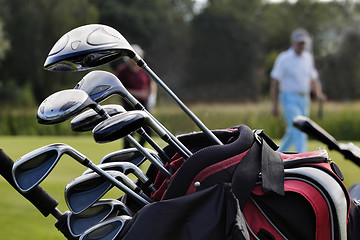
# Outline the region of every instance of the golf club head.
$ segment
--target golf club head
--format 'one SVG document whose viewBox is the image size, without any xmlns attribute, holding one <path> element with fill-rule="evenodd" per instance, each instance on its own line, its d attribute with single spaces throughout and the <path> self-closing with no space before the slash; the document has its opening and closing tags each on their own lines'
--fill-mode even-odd
<svg viewBox="0 0 360 240">
<path fill-rule="evenodd" d="M 134 114 L 132 110 L 131 112 L 127 112 L 123 114 L 119 115 L 112 116 L 111 118 L 105 120 L 97 125 L 93 130 L 93 135 L 96 142 L 101 143 L 105 143 L 114 141 L 126 136 L 140 128 L 145 125 L 145 117 L 141 114 Z"/>
<path fill-rule="evenodd" d="M 37 116 L 38 122 L 41 124 L 54 124 L 62 122 L 78 114 L 88 107 L 95 108 L 97 105 L 88 95 L 86 92 L 80 90 L 72 89 L 57 92 L 51 95 L 44 100 L 40 105 L 38 109 Z"/>
<path fill-rule="evenodd" d="M 91 69 L 110 62 L 119 58 L 126 56 L 133 58 L 136 54 L 129 43 L 118 31 L 111 27 L 99 24 L 91 24 L 76 28 L 63 35 L 55 44 L 49 53 L 44 64 L 44 69 L 51 71 L 78 71 Z"/>
<path fill-rule="evenodd" d="M 138 178 L 141 182 L 145 184 L 147 187 L 155 191 L 157 190 L 153 189 L 153 185 L 150 181 L 148 177 L 144 174 L 142 170 L 134 164 L 129 162 L 111 162 L 107 163 L 103 163 L 97 166 L 100 168 L 106 171 L 110 170 L 114 171 L 118 171 L 121 172 L 126 175 L 132 174 Z M 92 169 L 87 169 L 82 175 L 87 174 L 94 172 Z"/>
<path fill-rule="evenodd" d="M 80 159 L 80 158 L 85 159 L 85 157 L 66 144 L 60 143 L 56 143 L 54 144 L 48 145 L 37 149 L 26 154 L 17 160 L 14 164 L 12 170 L 12 174 L 16 185 L 21 192 L 28 192 L 36 186 L 40 184 L 48 175 L 56 165 L 59 160 L 63 154 L 67 154 L 75 158 Z"/>
<path fill-rule="evenodd" d="M 145 160 L 146 162 L 146 158 L 138 149 L 134 148 L 126 148 L 128 149 L 123 149 L 110 153 L 103 157 L 100 163 L 100 164 L 104 163 L 117 162 L 130 162 L 134 164 L 139 167 Z M 149 152 L 152 156 L 156 156 L 157 158 L 157 153 L 151 149 L 145 148 L 145 150 Z"/>
<path fill-rule="evenodd" d="M 107 179 L 94 172 L 88 174 L 82 175 L 76 178 L 67 184 L 65 191 L 65 200 L 69 208 L 73 213 L 77 214 L 82 212 L 91 206 L 107 193 L 114 185 Z M 105 171 L 110 175 L 121 182 L 128 187 L 133 191 L 139 192 L 139 189 L 134 182 L 130 179 L 124 174 L 120 172 L 114 171 Z"/>
<path fill-rule="evenodd" d="M 80 240 L 115 240 L 122 230 L 127 223 L 127 222 L 131 220 L 130 216 L 123 215 L 121 216 L 115 217 L 113 218 L 100 223 L 92 227 L 85 232 L 81 235 Z"/>
<path fill-rule="evenodd" d="M 105 200 L 100 200 L 84 211 L 78 214 L 70 213 L 67 218 L 67 223 L 69 230 L 70 234 L 75 237 L 80 237 L 82 233 L 83 233 L 88 229 L 95 225 L 104 221 L 112 218 L 119 215 L 124 215 L 133 216 L 132 211 L 122 202 L 118 200 L 112 199 L 103 199 Z"/>
<path fill-rule="evenodd" d="M 103 119 L 97 112 L 92 109 L 90 109 L 83 112 L 71 120 L 71 127 L 73 131 L 80 132 L 84 132 L 92 130 L 96 125 L 100 123 Z M 126 111 L 122 106 L 115 104 L 110 104 L 106 105 L 103 105 L 102 108 L 107 112 L 109 116 L 112 116 L 126 112 Z"/>
<path fill-rule="evenodd" d="M 84 76 L 77 84 L 74 89 L 79 89 L 85 91 L 94 101 L 99 103 L 114 94 L 118 94 L 122 96 L 130 105 L 135 106 L 136 104 L 140 104 L 127 90 L 120 81 L 115 75 L 111 73 L 106 71 L 96 70 L 97 71 L 92 71 Z"/>
</svg>

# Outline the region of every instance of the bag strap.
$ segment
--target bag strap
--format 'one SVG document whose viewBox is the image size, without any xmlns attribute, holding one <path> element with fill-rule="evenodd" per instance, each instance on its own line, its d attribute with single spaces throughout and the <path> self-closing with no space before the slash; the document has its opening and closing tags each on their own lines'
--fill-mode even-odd
<svg viewBox="0 0 360 240">
<path fill-rule="evenodd" d="M 284 166 L 283 161 L 279 153 L 275 152 L 274 149 L 278 146 L 261 130 L 254 131 L 256 140 L 249 151 L 238 165 L 235 171 L 232 181 L 232 188 L 234 195 L 238 198 L 242 211 L 245 206 L 256 183 L 260 178 L 262 182 L 262 186 L 264 193 L 272 192 L 284 196 Z"/>
</svg>

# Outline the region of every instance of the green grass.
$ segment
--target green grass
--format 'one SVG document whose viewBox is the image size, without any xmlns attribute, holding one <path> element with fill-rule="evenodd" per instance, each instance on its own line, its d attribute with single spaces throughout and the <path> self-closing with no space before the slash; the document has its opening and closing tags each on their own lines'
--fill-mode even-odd
<svg viewBox="0 0 360 240">
<path fill-rule="evenodd" d="M 66 239 L 57 230 L 54 226 L 56 220 L 51 216 L 45 218 L 26 200 L 21 197 L 6 181 L 0 178 L 0 190 L 1 194 L 0 201 L 0 222 L 1 230 L 0 240 L 10 239 L 15 240 L 34 239 L 44 239 L 48 240 L 57 239 Z M 105 144 L 97 144 L 90 136 L 64 137 L 44 137 L 30 136 L 6 137 L 0 137 L 0 146 L 14 161 L 26 153 L 42 146 L 57 142 L 62 142 L 72 146 L 90 158 L 94 163 L 98 163 L 104 155 L 121 148 L 123 142 L 116 142 Z M 58 164 L 58 165 L 41 185 L 46 191 L 60 202 L 58 209 L 63 212 L 68 209 L 64 201 L 64 189 L 67 183 L 78 176 L 81 175 L 85 168 L 68 157 L 64 156 Z M 341 168 L 345 176 L 345 184 L 349 186 L 358 180 L 359 168 L 350 162 L 342 158 L 340 154 L 332 151 L 328 154 Z M 324 145 L 315 141 L 310 141 L 309 146 L 309 150 L 327 149 Z M 117 189 L 112 189 L 107 198 L 116 197 L 122 194 Z M 355 143 L 359 145 L 360 141 Z"/>
</svg>

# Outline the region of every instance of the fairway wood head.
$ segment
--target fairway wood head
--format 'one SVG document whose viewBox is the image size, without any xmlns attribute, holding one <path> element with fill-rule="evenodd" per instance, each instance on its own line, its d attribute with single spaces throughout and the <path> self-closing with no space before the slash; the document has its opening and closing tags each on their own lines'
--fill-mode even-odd
<svg viewBox="0 0 360 240">
<path fill-rule="evenodd" d="M 21 192 L 28 192 L 43 181 L 48 175 L 56 165 L 60 158 L 64 153 L 68 154 L 72 149 L 71 147 L 65 144 L 57 143 L 46 146 L 37 149 L 24 155 L 15 162 L 13 166 L 12 173 L 15 183 Z M 74 157 L 80 157 L 80 155 L 76 156 L 72 153 L 70 153 Z"/>
<path fill-rule="evenodd" d="M 120 115 L 117 115 L 105 120 L 97 125 L 93 130 L 93 135 L 96 142 L 100 143 L 104 143 L 114 141 L 119 139 L 123 137 L 144 126 L 145 120 L 144 115 L 135 113 L 133 111 L 127 112 Z"/>
<path fill-rule="evenodd" d="M 96 125 L 103 121 L 103 117 L 100 116 L 97 112 L 92 109 L 90 109 L 80 114 L 73 119 L 71 121 L 71 127 L 73 131 L 82 132 L 89 131 L 93 129 Z M 102 108 L 107 112 L 109 116 L 114 116 L 114 115 L 126 112 L 126 111 L 122 106 L 114 104 L 109 104 L 107 105 L 103 105 Z"/>
<path fill-rule="evenodd" d="M 51 95 L 43 101 L 38 108 L 37 117 L 39 124 L 53 124 L 63 122 L 81 112 L 85 109 L 89 107 L 95 108 L 97 104 L 83 91 L 74 89 L 70 89 L 57 92 Z"/>
<path fill-rule="evenodd" d="M 65 199 L 67 204 L 69 208 L 72 212 L 77 214 L 82 212 L 91 206 L 107 193 L 114 185 L 107 179 L 101 176 L 94 172 L 80 176 L 68 183 L 65 189 Z M 138 191 L 138 187 L 124 174 L 120 172 L 114 171 L 105 171 L 110 175 L 123 183 L 132 190 Z"/>
<path fill-rule="evenodd" d="M 99 223 L 112 218 L 119 215 L 125 215 L 132 216 L 133 214 L 131 210 L 122 202 L 118 200 L 112 199 L 103 199 L 105 200 L 100 200 L 87 209 L 81 213 L 77 214 L 71 213 L 68 216 L 67 221 L 69 230 L 72 236 L 76 237 L 80 237 L 82 233 L 83 233 L 88 229 L 93 226 Z"/>
<path fill-rule="evenodd" d="M 118 94 L 125 98 L 125 99 L 130 98 L 130 104 L 136 104 L 138 101 L 132 98 L 130 94 L 120 81 L 115 75 L 111 73 L 106 71 L 96 70 L 97 71 L 92 71 L 84 76 L 77 84 L 74 89 L 79 89 L 85 91 L 95 102 L 100 102 L 104 100 L 114 94 Z"/>
<path fill-rule="evenodd" d="M 80 240 L 115 240 L 122 230 L 127 223 L 127 222 L 131 220 L 131 217 L 124 215 L 120 216 L 118 216 L 100 223 L 92 227 L 85 232 L 81 235 Z"/>
<path fill-rule="evenodd" d="M 132 58 L 135 56 L 135 52 L 129 43 L 118 31 L 111 27 L 99 24 L 90 24 L 73 29 L 61 37 L 55 44 L 49 53 L 44 64 L 44 69 L 51 71 L 77 71 L 91 69 L 125 56 Z"/>
</svg>

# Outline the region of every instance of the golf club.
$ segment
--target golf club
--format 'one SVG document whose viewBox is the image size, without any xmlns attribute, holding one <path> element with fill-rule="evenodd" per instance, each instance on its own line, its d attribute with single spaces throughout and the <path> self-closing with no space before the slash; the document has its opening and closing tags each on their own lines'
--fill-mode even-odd
<svg viewBox="0 0 360 240">
<path fill-rule="evenodd" d="M 68 206 L 70 210 L 74 213 L 80 213 L 88 208 L 102 197 L 114 186 L 113 182 L 108 181 L 100 175 L 95 172 L 79 176 L 68 183 L 65 189 L 65 199 Z M 143 199 L 143 201 L 152 202 L 150 198 L 144 194 L 142 190 L 130 179 L 124 174 L 120 172 L 116 171 L 109 170 L 104 172 L 124 185 L 129 189 L 136 195 L 138 199 Z M 144 205 L 142 201 L 137 202 Z M 122 187 L 118 189 L 123 190 Z"/>
<path fill-rule="evenodd" d="M 147 160 L 147 159 L 138 149 L 134 148 L 126 148 L 128 149 L 123 149 L 110 153 L 103 157 L 101 161 L 100 160 L 100 164 L 114 162 L 129 162 L 134 164 L 139 167 L 143 162 Z M 155 158 L 157 159 L 158 157 L 156 152 L 150 149 L 145 148 L 145 150 Z"/>
<path fill-rule="evenodd" d="M 84 132 L 92 130 L 97 124 L 101 122 L 104 118 L 100 116 L 97 112 L 92 109 L 90 109 L 81 113 L 77 116 L 72 119 L 70 123 L 71 123 L 71 127 L 73 131 L 80 132 Z M 107 105 L 103 105 L 102 108 L 106 111 L 109 116 L 111 116 L 122 113 L 127 111 L 121 106 L 116 104 L 109 104 Z"/>
<path fill-rule="evenodd" d="M 195 114 L 190 111 L 186 106 L 171 90 L 146 64 L 144 60 L 136 53 L 129 43 L 118 31 L 111 27 L 99 24 L 90 24 L 73 29 L 61 37 L 56 43 L 50 51 L 44 65 L 44 69 L 51 71 L 77 71 L 90 69 L 105 64 L 122 57 L 127 56 L 131 58 L 140 67 L 159 85 L 164 89 L 167 93 L 192 120 L 214 143 L 222 145 L 222 143 L 201 121 Z"/>
<path fill-rule="evenodd" d="M 81 235 L 80 240 L 115 240 L 128 221 L 130 221 L 131 217 L 124 215 L 122 216 L 115 217 L 100 223 L 92 227 L 86 231 Z"/>
<path fill-rule="evenodd" d="M 63 90 L 55 93 L 46 98 L 40 105 L 38 109 L 37 116 L 38 122 L 41 124 L 54 124 L 62 122 L 78 114 L 83 111 L 87 108 L 91 108 L 95 110 L 98 114 L 104 118 L 108 118 L 109 116 L 98 104 L 89 97 L 87 93 L 81 90 L 75 89 L 70 89 L 68 90 Z"/>
<path fill-rule="evenodd" d="M 108 119 L 110 117 L 103 108 L 90 98 L 88 94 L 82 90 L 76 89 L 72 89 L 68 90 L 64 90 L 51 95 L 47 99 L 43 101 L 38 110 L 38 119 L 39 123 L 48 124 L 60 123 L 79 113 L 88 107 L 92 108 L 101 115 L 102 119 Z M 130 135 L 124 137 L 136 148 L 145 156 L 151 161 L 158 165 L 157 160 L 151 155 Z M 165 168 L 162 166 L 160 167 L 167 178 L 171 176 Z"/>
<path fill-rule="evenodd" d="M 102 169 L 107 171 L 110 170 L 119 171 L 126 175 L 131 174 L 135 175 L 142 183 L 151 190 L 151 191 L 156 192 L 156 190 L 153 185 L 153 184 L 149 179 L 143 172 L 141 169 L 134 164 L 129 162 L 110 162 L 108 163 L 103 163 L 98 165 L 98 167 Z M 88 174 L 94 172 L 93 170 L 89 169 L 82 174 Z"/>
<path fill-rule="evenodd" d="M 97 167 L 91 160 L 73 148 L 63 143 L 56 143 L 35 150 L 25 155 L 16 161 L 12 169 L 12 173 L 14 181 L 19 190 L 23 192 L 28 192 L 43 181 L 57 164 L 63 154 L 67 154 L 86 167 L 91 169 L 106 180 L 113 184 L 133 198 L 138 202 L 144 205 L 148 204 L 150 202 L 141 197 L 127 186 L 103 170 Z"/>
<path fill-rule="evenodd" d="M 331 135 L 324 129 L 316 123 L 309 118 L 304 116 L 298 116 L 293 119 L 293 125 L 300 130 L 312 137 L 327 145 L 330 150 L 335 150 L 341 153 L 345 158 L 350 160 L 359 166 L 360 166 L 360 148 L 351 142 L 347 143 L 340 143 Z"/>
<path fill-rule="evenodd" d="M 94 138 L 96 142 L 104 142 L 113 141 L 123 137 L 130 134 L 135 131 L 143 127 L 149 127 L 155 131 L 160 138 L 175 148 L 181 153 L 185 154 L 181 148 L 176 144 L 164 130 L 151 118 L 149 116 L 146 112 L 138 110 L 134 110 L 122 114 L 111 117 L 100 123 L 93 129 Z"/>
<path fill-rule="evenodd" d="M 67 218 L 67 223 L 70 233 L 75 237 L 80 237 L 86 230 L 99 223 L 112 218 L 119 215 L 124 215 L 133 216 L 132 211 L 122 202 L 118 200 L 112 199 L 103 199 L 105 200 L 100 200 L 84 211 L 78 214 L 70 213 Z"/>
<path fill-rule="evenodd" d="M 120 115 L 116 115 L 114 116 L 109 118 L 100 123 L 93 129 L 93 133 L 95 141 L 99 143 L 105 143 L 117 140 L 122 137 L 131 136 L 126 134 L 129 132 L 123 128 L 120 128 L 122 123 L 123 119 L 117 120 L 117 116 L 121 116 Z M 145 156 L 168 178 L 172 177 L 168 170 L 164 167 L 164 165 L 152 156 L 152 155 L 145 151 L 146 152 L 142 154 L 146 154 L 149 156 Z M 131 113 L 132 112 L 129 112 L 121 114 L 122 115 L 126 114 L 127 115 Z M 124 131 L 127 131 L 127 133 L 123 134 Z M 140 143 L 135 142 L 138 144 Z"/>
<path fill-rule="evenodd" d="M 83 78 L 75 87 L 75 89 L 80 89 L 88 93 L 91 98 L 96 102 L 100 102 L 104 100 L 114 94 L 117 94 L 127 101 L 134 109 L 139 110 L 145 111 L 157 124 L 160 127 L 165 131 L 180 148 L 183 156 L 187 158 L 192 155 L 191 151 L 190 151 L 169 131 L 154 117 L 153 117 L 139 101 L 128 92 L 119 79 L 113 74 L 109 72 L 103 71 L 92 71 L 83 77 Z"/>
<path fill-rule="evenodd" d="M 71 120 L 71 126 L 72 130 L 79 132 L 83 132 L 92 130 L 99 123 L 105 119 L 99 115 L 94 111 L 95 110 L 90 109 L 84 112 L 83 112 Z M 147 141 L 159 154 L 160 158 L 167 162 L 171 162 L 171 159 L 167 156 L 163 150 L 146 132 L 143 128 L 137 129 L 137 133 Z M 112 116 L 126 112 L 126 111 L 122 106 L 114 104 L 108 104 L 101 107 L 109 114 L 107 115 Z"/>
</svg>

